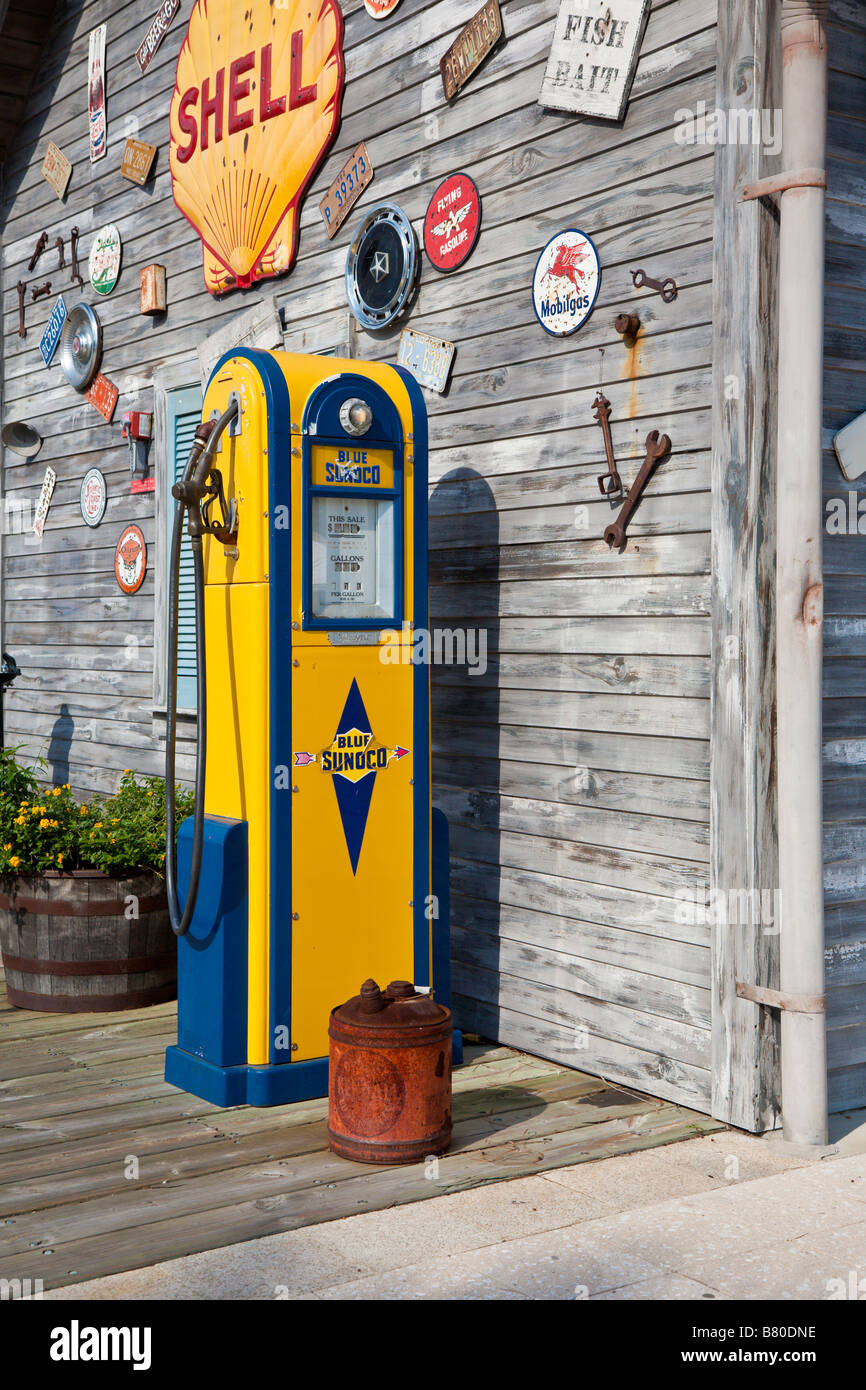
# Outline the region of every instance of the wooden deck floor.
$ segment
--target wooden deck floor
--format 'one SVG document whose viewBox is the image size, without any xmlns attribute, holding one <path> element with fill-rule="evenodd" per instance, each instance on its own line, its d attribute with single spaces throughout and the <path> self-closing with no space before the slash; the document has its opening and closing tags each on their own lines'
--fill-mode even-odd
<svg viewBox="0 0 866 1390">
<path fill-rule="evenodd" d="M 217 1108 L 163 1083 L 163 1048 L 176 1037 L 174 1004 L 116 1015 L 49 1015 L 10 1008 L 0 982 L 0 1278 L 42 1278 L 45 1290 L 174 1257 L 530 1173 L 675 1141 L 721 1127 L 704 1116 L 632 1093 L 563 1067 L 488 1044 L 467 1047 L 467 1064 L 455 1074 L 454 1143 L 431 1181 L 421 1165 L 378 1169 L 344 1161 L 327 1151 L 325 1100 L 265 1110 Z"/>
</svg>

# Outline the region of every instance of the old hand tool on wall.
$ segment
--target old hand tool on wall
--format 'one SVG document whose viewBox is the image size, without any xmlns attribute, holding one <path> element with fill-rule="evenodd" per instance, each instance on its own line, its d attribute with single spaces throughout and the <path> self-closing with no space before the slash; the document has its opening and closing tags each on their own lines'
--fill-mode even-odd
<svg viewBox="0 0 866 1390">
<path fill-rule="evenodd" d="M 599 389 L 593 408 L 593 412 L 602 429 L 608 466 L 608 474 L 598 475 L 598 482 L 601 493 L 606 496 L 611 496 L 622 491 L 622 483 L 616 467 L 609 424 L 610 403 Z"/>
<path fill-rule="evenodd" d="M 678 287 L 674 278 L 668 277 L 661 281 L 651 278 L 641 269 L 630 271 L 634 286 L 639 289 L 645 287 L 657 290 L 664 302 L 670 302 L 676 298 L 678 293 Z"/>
<path fill-rule="evenodd" d="M 78 269 L 77 247 L 80 233 L 78 227 L 74 226 L 71 230 L 70 237 L 71 269 L 71 279 L 73 283 L 76 282 L 83 287 L 84 281 Z"/>
<path fill-rule="evenodd" d="M 43 231 L 37 241 L 30 259 L 28 263 L 28 271 L 32 273 L 37 262 L 48 242 L 48 236 L 47 232 Z"/>
<path fill-rule="evenodd" d="M 659 436 L 658 431 L 651 431 L 646 438 L 646 456 L 635 481 L 628 490 L 626 499 L 615 521 L 604 530 L 604 539 L 609 546 L 619 549 L 625 545 L 625 531 L 631 516 L 637 506 L 643 491 L 658 461 L 670 451 L 671 441 L 667 435 Z"/>
</svg>

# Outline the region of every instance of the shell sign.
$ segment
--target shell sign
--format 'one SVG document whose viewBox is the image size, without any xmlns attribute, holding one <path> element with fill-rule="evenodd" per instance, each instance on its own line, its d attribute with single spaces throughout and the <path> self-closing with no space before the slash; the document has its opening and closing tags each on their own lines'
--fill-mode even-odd
<svg viewBox="0 0 866 1390">
<path fill-rule="evenodd" d="M 290 270 L 296 257 L 301 202 L 307 187 L 334 139 L 339 122 L 344 83 L 343 18 L 337 0 L 196 0 L 179 57 L 170 113 L 170 164 L 175 202 L 202 238 L 206 287 L 216 295 Z"/>
</svg>

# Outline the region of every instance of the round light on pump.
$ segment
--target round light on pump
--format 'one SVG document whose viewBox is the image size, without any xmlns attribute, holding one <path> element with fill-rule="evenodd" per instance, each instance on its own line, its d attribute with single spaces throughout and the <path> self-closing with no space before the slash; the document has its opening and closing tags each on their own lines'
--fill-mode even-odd
<svg viewBox="0 0 866 1390">
<path fill-rule="evenodd" d="M 339 414 L 340 424 L 346 432 L 354 436 L 362 436 L 368 432 L 373 422 L 373 413 L 369 404 L 358 398 L 350 398 L 342 404 Z"/>
</svg>

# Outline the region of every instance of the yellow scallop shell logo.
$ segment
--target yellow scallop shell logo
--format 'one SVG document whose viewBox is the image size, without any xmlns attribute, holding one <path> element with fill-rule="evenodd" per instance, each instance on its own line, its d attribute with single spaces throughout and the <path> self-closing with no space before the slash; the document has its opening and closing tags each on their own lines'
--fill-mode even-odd
<svg viewBox="0 0 866 1390">
<path fill-rule="evenodd" d="M 170 165 L 175 203 L 202 238 L 206 287 L 215 295 L 288 271 L 296 259 L 300 208 L 304 194 L 338 129 L 344 84 L 343 19 L 337 0 L 196 0 L 179 57 L 170 113 Z"/>
</svg>

